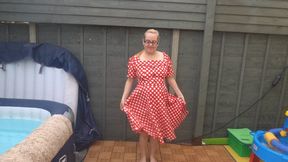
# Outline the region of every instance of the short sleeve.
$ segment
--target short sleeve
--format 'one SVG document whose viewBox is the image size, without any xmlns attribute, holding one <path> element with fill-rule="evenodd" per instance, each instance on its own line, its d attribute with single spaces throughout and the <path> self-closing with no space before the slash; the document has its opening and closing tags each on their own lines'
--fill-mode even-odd
<svg viewBox="0 0 288 162">
<path fill-rule="evenodd" d="M 136 72 L 135 63 L 134 59 L 135 61 L 134 57 L 131 57 L 128 62 L 128 68 L 127 77 L 130 78 L 135 78 L 136 76 Z"/>
<path fill-rule="evenodd" d="M 173 63 L 169 56 L 167 54 L 166 58 L 167 56 L 167 77 L 173 77 L 174 76 Z"/>
</svg>

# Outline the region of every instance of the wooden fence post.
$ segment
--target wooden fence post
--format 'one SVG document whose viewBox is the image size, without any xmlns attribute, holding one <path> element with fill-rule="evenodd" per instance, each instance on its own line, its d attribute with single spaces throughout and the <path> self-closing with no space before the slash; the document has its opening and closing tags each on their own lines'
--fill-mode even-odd
<svg viewBox="0 0 288 162">
<path fill-rule="evenodd" d="M 201 61 L 200 77 L 199 84 L 198 105 L 197 110 L 195 127 L 194 136 L 195 137 L 199 136 L 203 134 L 204 119 L 206 106 L 207 89 L 208 87 L 209 73 L 210 61 L 212 45 L 213 38 L 214 24 L 215 15 L 216 3 L 217 0 L 208 0 L 207 3 L 207 7 L 205 24 L 203 41 L 203 45 Z"/>
<path fill-rule="evenodd" d="M 33 23 L 29 23 L 29 42 L 32 43 L 36 43 L 36 25 Z"/>
</svg>

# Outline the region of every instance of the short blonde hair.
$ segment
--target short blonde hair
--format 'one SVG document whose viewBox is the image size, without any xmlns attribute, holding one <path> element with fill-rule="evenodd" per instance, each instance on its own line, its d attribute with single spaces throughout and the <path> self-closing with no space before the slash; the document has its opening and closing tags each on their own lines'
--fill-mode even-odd
<svg viewBox="0 0 288 162">
<path fill-rule="evenodd" d="M 160 40 L 160 36 L 158 30 L 153 29 L 149 29 L 145 31 L 144 35 L 144 39 L 145 41 L 146 34 L 149 33 L 153 34 L 157 34 L 157 40 L 159 41 Z"/>
</svg>

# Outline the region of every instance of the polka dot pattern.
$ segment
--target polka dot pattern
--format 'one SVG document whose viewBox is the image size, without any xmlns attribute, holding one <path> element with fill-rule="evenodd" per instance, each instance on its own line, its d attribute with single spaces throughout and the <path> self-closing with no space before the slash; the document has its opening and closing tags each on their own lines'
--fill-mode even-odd
<svg viewBox="0 0 288 162">
<path fill-rule="evenodd" d="M 126 113 L 132 129 L 135 133 L 145 132 L 149 135 L 156 139 L 160 140 L 160 143 L 164 143 L 164 139 L 172 140 L 176 138 L 174 131 L 180 124 L 184 120 L 188 113 L 186 106 L 183 100 L 169 93 L 166 86 L 165 79 L 166 77 L 170 77 L 174 75 L 172 61 L 166 53 L 163 53 L 165 59 L 161 60 L 150 60 L 144 61 L 140 60 L 138 56 L 133 56 L 129 59 L 128 66 L 128 72 L 127 77 L 133 78 L 137 78 L 138 82 L 136 87 L 128 98 L 124 104 L 124 112 Z"/>
</svg>

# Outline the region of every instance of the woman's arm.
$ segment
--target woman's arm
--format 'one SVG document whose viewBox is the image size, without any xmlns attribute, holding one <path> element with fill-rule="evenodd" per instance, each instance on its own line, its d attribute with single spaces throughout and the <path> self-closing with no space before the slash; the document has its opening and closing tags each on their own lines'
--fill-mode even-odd
<svg viewBox="0 0 288 162">
<path fill-rule="evenodd" d="M 124 90 L 120 104 L 120 109 L 123 110 L 125 100 L 126 100 L 131 90 L 133 83 L 134 79 L 132 78 L 127 78 L 125 85 Z"/>
<path fill-rule="evenodd" d="M 169 84 L 171 86 L 178 97 L 183 99 L 185 103 L 186 103 L 185 99 L 176 82 L 174 78 L 175 77 L 167 77 L 167 81 Z"/>
</svg>

